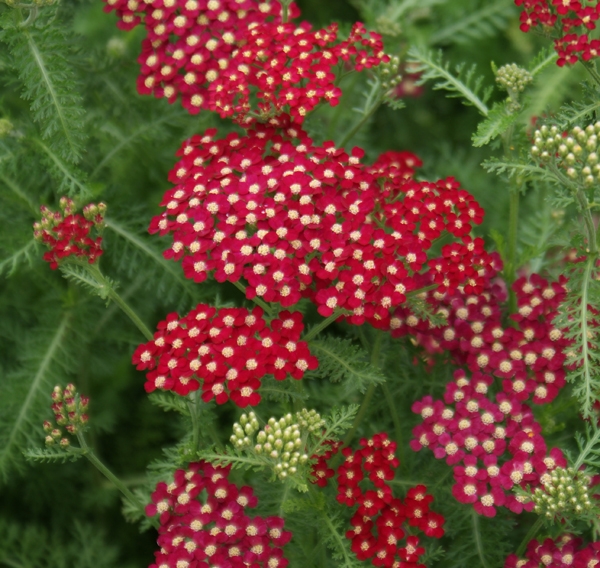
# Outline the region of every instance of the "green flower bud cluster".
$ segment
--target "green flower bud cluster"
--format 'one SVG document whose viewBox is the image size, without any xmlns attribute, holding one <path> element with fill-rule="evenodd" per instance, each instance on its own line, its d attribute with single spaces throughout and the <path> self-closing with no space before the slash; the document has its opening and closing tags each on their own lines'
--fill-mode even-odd
<svg viewBox="0 0 600 568">
<path fill-rule="evenodd" d="M 376 24 L 376 31 L 381 34 L 393 37 L 399 36 L 402 32 L 402 28 L 398 22 L 391 19 L 385 15 L 382 15 L 377 18 L 375 22 Z"/>
<path fill-rule="evenodd" d="M 308 435 L 318 435 L 325 423 L 319 414 L 312 410 L 303 409 L 294 415 L 288 414 L 279 419 L 271 417 L 263 428 L 259 430 L 259 425 L 256 415 L 252 412 L 242 414 L 238 422 L 234 423 L 230 441 L 236 450 L 243 450 L 259 457 L 262 463 L 268 463 L 278 478 L 283 480 L 289 477 L 300 476 L 304 485 L 304 477 L 308 475 L 309 457 L 305 452 Z"/>
<path fill-rule="evenodd" d="M 397 56 L 391 56 L 389 62 L 379 64 L 379 75 L 382 82 L 382 87 L 387 96 L 392 96 L 394 89 L 402 82 L 402 77 L 399 72 L 400 60 Z"/>
<path fill-rule="evenodd" d="M 231 443 L 237 448 L 250 447 L 253 443 L 251 438 L 259 428 L 259 424 L 254 412 L 250 412 L 249 414 L 242 414 L 239 422 L 234 423 L 233 428 L 233 433 L 230 439 Z"/>
<path fill-rule="evenodd" d="M 496 82 L 503 88 L 510 93 L 511 91 L 518 92 L 523 92 L 526 86 L 533 81 L 533 77 L 529 71 L 520 67 L 513 63 L 513 64 L 504 65 L 497 70 L 496 77 Z"/>
<path fill-rule="evenodd" d="M 538 487 L 534 492 L 532 498 L 535 504 L 534 511 L 547 517 L 552 518 L 556 517 L 563 518 L 573 515 L 578 516 L 591 510 L 593 506 L 589 491 L 591 478 L 583 472 L 570 468 L 557 467 L 542 477 L 543 488 Z"/>
<path fill-rule="evenodd" d="M 291 414 L 288 414 L 278 420 L 270 418 L 267 424 L 257 435 L 256 439 L 257 443 L 253 448 L 258 455 L 264 455 L 274 460 L 274 472 L 281 480 L 291 475 L 297 474 L 298 466 L 308 461 L 309 456 L 302 452 L 304 442 L 299 425 Z"/>
<path fill-rule="evenodd" d="M 325 420 L 314 409 L 308 410 L 305 408 L 296 413 L 296 420 L 300 427 L 312 434 L 318 434 L 325 425 Z"/>
<path fill-rule="evenodd" d="M 534 132 L 534 145 L 531 150 L 532 157 L 544 162 L 555 160 L 558 166 L 564 170 L 568 178 L 585 186 L 589 187 L 600 180 L 599 136 L 600 130 L 600 122 L 595 123 L 584 128 L 574 127 L 565 138 L 556 126 L 549 127 L 545 125 Z"/>
<path fill-rule="evenodd" d="M 528 84 L 533 81 L 533 77 L 529 71 L 520 67 L 513 63 L 500 67 L 496 73 L 496 81 L 500 87 L 507 91 L 509 98 L 508 111 L 513 112 L 520 109 L 519 94 L 523 92 Z"/>
<path fill-rule="evenodd" d="M 69 437 L 63 436 L 63 430 L 59 427 L 64 427 L 67 433 L 73 435 L 77 434 L 88 423 L 88 417 L 86 413 L 89 403 L 89 397 L 81 396 L 76 392 L 76 387 L 72 384 L 68 384 L 64 390 L 59 386 L 55 386 L 52 393 L 52 398 L 53 402 L 51 406 L 54 414 L 54 424 L 48 420 L 43 423 L 43 428 L 47 435 L 45 439 L 46 446 L 50 446 L 58 443 L 61 447 L 66 448 L 70 445 Z"/>
</svg>

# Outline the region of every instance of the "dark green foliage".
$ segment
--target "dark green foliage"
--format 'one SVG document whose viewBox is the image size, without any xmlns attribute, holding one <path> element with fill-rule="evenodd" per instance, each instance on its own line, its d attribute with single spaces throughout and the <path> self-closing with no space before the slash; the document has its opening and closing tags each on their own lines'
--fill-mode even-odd
<svg viewBox="0 0 600 568">
<path fill-rule="evenodd" d="M 352 340 L 323 335 L 316 339 L 312 340 L 309 345 L 312 353 L 319 359 L 319 368 L 306 374 L 306 378 L 321 378 L 328 379 L 332 382 L 343 382 L 343 389 L 347 396 L 356 391 L 365 392 L 369 385 L 382 383 L 386 380 L 380 370 L 369 361 L 369 354 L 355 344 Z"/>
<path fill-rule="evenodd" d="M 51 159 L 56 159 L 56 167 L 66 167 L 59 163 L 62 160 L 73 163 L 79 162 L 82 156 L 86 139 L 84 118 L 85 112 L 82 106 L 81 88 L 73 73 L 71 52 L 68 47 L 67 30 L 56 23 L 58 7 L 44 9 L 33 23 L 24 22 L 18 10 L 7 10 L 1 15 L 0 24 L 1 29 L 0 40 L 8 46 L 11 54 L 10 65 L 17 71 L 22 87 L 22 97 L 31 102 L 31 118 L 39 124 L 42 137 L 53 147 L 48 152 Z"/>
<path fill-rule="evenodd" d="M 91 524 L 74 521 L 69 530 L 51 529 L 34 524 L 20 525 L 9 519 L 0 517 L 0 564 L 7 566 L 26 566 L 32 568 L 109 568 L 125 568 L 133 565 L 124 564 L 118 560 L 119 550 L 113 543 L 108 541 L 107 536 Z"/>
</svg>

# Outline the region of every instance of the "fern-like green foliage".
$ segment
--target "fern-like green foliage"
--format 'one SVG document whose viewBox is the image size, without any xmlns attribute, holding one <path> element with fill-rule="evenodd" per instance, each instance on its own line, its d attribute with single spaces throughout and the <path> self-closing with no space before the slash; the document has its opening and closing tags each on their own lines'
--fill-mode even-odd
<svg viewBox="0 0 600 568">
<path fill-rule="evenodd" d="M 514 518 L 503 509 L 499 509 L 497 515 L 491 519 L 477 514 L 472 507 L 466 507 L 458 503 L 454 503 L 451 514 L 445 514 L 446 520 L 445 528 L 447 536 L 451 539 L 451 545 L 447 549 L 443 564 L 457 566 L 484 568 L 495 568 L 504 565 L 506 557 L 512 551 L 509 537 L 514 532 Z M 494 546 L 488 546 L 490 542 L 494 542 Z"/>
<path fill-rule="evenodd" d="M 506 131 L 512 125 L 518 120 L 519 114 L 515 112 L 509 112 L 507 102 L 503 101 L 493 105 L 485 119 L 479 123 L 477 130 L 472 137 L 473 146 L 480 147 L 486 145 Z"/>
<path fill-rule="evenodd" d="M 60 463 L 73 462 L 84 456 L 84 452 L 79 448 L 72 447 L 67 450 L 63 450 L 57 447 L 43 448 L 31 448 L 24 451 L 23 454 L 28 461 L 40 463 Z"/>
<path fill-rule="evenodd" d="M 483 116 L 488 116 L 489 110 L 487 104 L 493 90 L 492 86 L 483 87 L 485 80 L 483 76 L 477 75 L 476 64 L 466 68 L 465 63 L 461 63 L 455 66 L 454 71 L 450 69 L 449 63 L 444 62 L 441 50 L 437 54 L 414 47 L 408 52 L 408 62 L 414 65 L 414 73 L 422 73 L 418 84 L 423 84 L 429 81 L 434 81 L 433 89 L 448 91 L 447 97 L 462 98 L 465 105 L 475 106 Z"/>
<path fill-rule="evenodd" d="M 589 468 L 596 472 L 600 471 L 600 430 L 595 422 L 587 422 L 585 426 L 585 436 L 579 432 L 575 433 L 575 438 L 579 451 L 579 455 L 577 460 L 574 465 L 574 469 L 578 470 L 583 465 L 589 466 L 586 469 L 587 473 L 591 473 Z"/>
<path fill-rule="evenodd" d="M 309 346 L 312 354 L 318 358 L 319 366 L 316 370 L 308 372 L 305 378 L 327 378 L 333 382 L 342 382 L 345 395 L 356 391 L 365 392 L 369 385 L 385 382 L 385 377 L 379 368 L 371 364 L 368 353 L 363 349 L 355 344 L 351 339 L 328 336 L 321 336 L 309 342 Z"/>
<path fill-rule="evenodd" d="M 145 275 L 140 287 L 144 291 L 150 290 L 168 302 L 178 300 L 178 309 L 188 309 L 199 302 L 211 298 L 214 303 L 215 286 L 208 282 L 198 285 L 184 276 L 181 266 L 177 263 L 163 257 L 162 250 L 148 234 L 146 228 L 134 222 L 127 222 L 110 217 L 105 219 L 106 229 L 105 235 L 110 251 L 111 258 L 116 270 L 131 279 L 141 272 Z M 147 227 L 147 216 L 144 223 Z"/>
<path fill-rule="evenodd" d="M 512 0 L 498 0 L 491 2 L 484 0 L 474 0 L 471 7 L 467 7 L 464 3 L 454 7 L 452 1 L 444 6 L 448 6 L 448 10 L 439 10 L 440 26 L 430 37 L 430 43 L 434 45 L 458 43 L 456 44 L 464 44 L 494 36 L 506 27 L 508 21 L 516 15 L 517 11 Z"/>
<path fill-rule="evenodd" d="M 74 521 L 69 531 L 63 531 L 34 524 L 20 524 L 11 519 L 0 518 L 0 565 L 9 567 L 46 568 L 124 568 L 123 564 L 118 561 L 119 551 L 115 545 L 113 539 L 109 540 L 105 534 L 92 525 Z"/>
<path fill-rule="evenodd" d="M 50 395 L 53 385 L 64 382 L 65 372 L 70 361 L 68 343 L 72 338 L 73 317 L 71 311 L 49 310 L 47 321 L 38 329 L 32 330 L 29 341 L 21 347 L 21 356 L 22 366 L 4 378 L 0 386 L 0 472 L 5 478 L 11 467 L 19 465 L 19 447 L 38 446 L 43 436 L 39 412 L 44 400 L 50 406 Z"/>
<path fill-rule="evenodd" d="M 360 568 L 364 565 L 362 561 L 359 561 L 351 549 L 351 541 L 344 536 L 348 528 L 347 521 L 337 512 L 332 511 L 328 514 L 324 513 L 318 517 L 319 526 L 322 527 L 320 533 L 322 536 L 322 541 L 332 552 L 333 559 L 337 562 L 336 566 L 340 568 Z"/>
<path fill-rule="evenodd" d="M 174 411 L 184 416 L 190 416 L 190 411 L 184 399 L 180 396 L 171 392 L 154 392 L 149 394 L 150 401 L 164 411 Z"/>
<path fill-rule="evenodd" d="M 108 279 L 102 276 L 100 272 L 96 269 L 92 271 L 86 266 L 70 263 L 60 266 L 60 270 L 66 279 L 84 288 L 92 295 L 96 295 L 105 300 L 109 299 L 110 291 L 115 288 L 115 283 Z"/>
<path fill-rule="evenodd" d="M 10 53 L 10 65 L 15 69 L 22 84 L 22 97 L 30 102 L 33 120 L 40 125 L 42 137 L 61 160 L 76 164 L 81 158 L 86 138 L 84 116 L 79 88 L 72 71 L 71 55 L 67 47 L 70 43 L 63 26 L 56 25 L 58 7 L 44 7 L 34 22 L 24 25 L 22 11 L 16 9 L 5 11 L 0 18 L 0 40 L 8 46 Z"/>
<path fill-rule="evenodd" d="M 584 417 L 596 419 L 594 404 L 600 397 L 600 340 L 596 331 L 598 316 L 593 312 L 600 304 L 600 283 L 595 278 L 595 267 L 597 259 L 590 255 L 585 261 L 568 265 L 567 274 L 569 279 L 566 299 L 561 305 L 554 323 L 559 329 L 565 329 L 565 338 L 571 340 L 571 344 L 566 350 L 568 367 L 566 379 L 573 384 L 573 392 L 581 404 L 581 411 Z"/>
</svg>

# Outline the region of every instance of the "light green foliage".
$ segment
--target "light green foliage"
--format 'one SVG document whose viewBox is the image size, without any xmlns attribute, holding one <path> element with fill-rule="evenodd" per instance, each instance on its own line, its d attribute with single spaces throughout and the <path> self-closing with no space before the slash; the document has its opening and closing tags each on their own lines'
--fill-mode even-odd
<svg viewBox="0 0 600 568">
<path fill-rule="evenodd" d="M 580 400 L 582 414 L 586 417 L 595 417 L 594 404 L 600 395 L 600 342 L 597 335 L 596 328 L 597 315 L 591 310 L 600 304 L 600 284 L 593 276 L 596 257 L 589 257 L 586 261 L 569 265 L 567 274 L 569 278 L 568 289 L 566 300 L 560 307 L 558 315 L 553 324 L 560 329 L 566 329 L 565 337 L 571 341 L 571 345 L 566 350 L 568 364 L 573 365 L 567 372 L 567 380 L 573 383 L 573 393 Z"/>
<path fill-rule="evenodd" d="M 484 87 L 484 78 L 476 74 L 477 70 L 475 64 L 467 67 L 465 63 L 461 63 L 455 66 L 454 71 L 450 70 L 450 64 L 445 62 L 441 50 L 436 54 L 413 47 L 409 52 L 409 63 L 414 64 L 414 71 L 422 74 L 418 84 L 423 84 L 429 81 L 434 81 L 433 88 L 437 90 L 443 90 L 448 91 L 447 97 L 462 98 L 465 104 L 474 106 L 482 115 L 487 116 L 489 112 L 487 104 L 492 92 L 492 86 Z"/>
<path fill-rule="evenodd" d="M 502 134 L 518 120 L 519 115 L 509 111 L 507 102 L 500 102 L 493 105 L 488 114 L 486 119 L 479 124 L 477 130 L 473 135 L 472 142 L 475 147 L 485 146 Z"/>
</svg>

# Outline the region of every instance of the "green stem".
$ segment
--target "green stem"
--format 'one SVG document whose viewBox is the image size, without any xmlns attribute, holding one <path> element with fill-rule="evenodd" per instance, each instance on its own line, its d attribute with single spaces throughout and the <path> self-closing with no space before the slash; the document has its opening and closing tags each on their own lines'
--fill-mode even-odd
<svg viewBox="0 0 600 568">
<path fill-rule="evenodd" d="M 105 477 L 115 486 L 130 503 L 133 507 L 142 511 L 144 510 L 144 506 L 122 481 L 105 466 L 103 462 L 95 455 L 93 451 L 88 445 L 82 432 L 80 430 L 76 435 L 85 456 L 98 470 Z M 158 519 L 151 519 L 152 524 L 156 527 L 158 527 Z"/>
<path fill-rule="evenodd" d="M 199 448 L 199 435 L 198 418 L 197 397 L 195 396 L 199 391 L 194 392 L 196 393 L 191 393 L 187 404 L 192 424 L 192 439 L 193 451 L 197 452 Z"/>
<path fill-rule="evenodd" d="M 107 297 L 115 303 L 130 319 L 145 337 L 149 341 L 153 340 L 154 338 L 153 334 L 141 319 L 129 305 L 116 291 L 110 282 L 105 278 L 100 269 L 96 264 L 91 265 L 87 263 L 81 264 L 100 285 L 100 287 L 106 291 L 106 296 L 102 295 L 100 297 Z"/>
<path fill-rule="evenodd" d="M 155 338 L 150 330 L 127 303 L 115 290 L 111 288 L 109 294 L 110 299 L 116 303 L 121 309 L 131 320 L 136 326 L 148 341 L 151 341 Z"/>
<path fill-rule="evenodd" d="M 270 315 L 272 311 L 272 307 L 260 298 L 256 296 L 250 300 L 259 306 L 264 310 L 267 315 Z M 246 288 L 241 282 L 237 281 L 232 283 L 244 294 L 246 298 Z"/>
<path fill-rule="evenodd" d="M 328 317 L 315 326 L 303 337 L 301 341 L 308 342 L 335 321 L 341 316 L 344 315 L 345 311 L 337 309 Z"/>
<path fill-rule="evenodd" d="M 344 136 L 337 146 L 342 149 L 369 119 L 379 107 L 383 101 L 383 97 L 381 93 L 381 85 L 378 80 L 373 83 L 373 86 L 367 98 L 364 109 L 362 112 L 363 116 Z"/>
<path fill-rule="evenodd" d="M 351 428 L 344 439 L 343 444 L 344 447 L 348 446 L 355 434 L 367 411 L 368 407 L 376 389 L 376 384 L 372 382 L 366 392 L 357 414 L 354 420 Z M 384 334 L 378 332 L 371 352 L 371 364 L 377 367 L 378 365 Z"/>
<path fill-rule="evenodd" d="M 472 508 L 471 509 L 472 518 L 473 524 L 473 529 L 475 540 L 476 547 L 481 564 L 483 568 L 488 568 L 488 564 L 485 558 L 484 552 L 484 548 L 481 536 L 479 529 L 479 516 L 477 512 Z"/>
<path fill-rule="evenodd" d="M 516 313 L 517 309 L 517 302 L 516 295 L 512 287 L 513 282 L 515 281 L 516 275 L 518 224 L 520 193 L 516 187 L 513 187 L 509 197 L 509 217 L 508 234 L 507 257 L 507 270 L 505 273 L 505 278 L 509 294 L 509 313 Z"/>
<path fill-rule="evenodd" d="M 366 413 L 367 409 L 376 389 L 376 385 L 372 383 L 367 390 L 360 406 L 359 411 L 356 416 L 354 420 L 351 428 L 347 434 L 343 441 L 343 447 L 348 446 L 352 440 L 356 432 Z"/>
<path fill-rule="evenodd" d="M 340 552 L 343 554 L 345 563 L 349 566 L 353 564 L 353 559 L 348 556 L 347 551 L 342 538 L 331 521 L 327 514 L 323 514 L 322 518 L 324 519 L 327 526 L 331 534 L 338 545 Z"/>
<path fill-rule="evenodd" d="M 395 438 L 399 455 L 400 462 L 404 463 L 405 454 L 404 450 L 402 428 L 396 406 L 393 400 L 387 383 L 382 383 L 381 385 L 394 426 Z"/>
<path fill-rule="evenodd" d="M 280 503 L 279 511 L 278 512 L 278 516 L 282 518 L 284 517 L 284 503 L 286 500 L 288 496 L 291 486 L 289 480 L 286 480 L 284 484 L 284 491 L 283 491 Z"/>
<path fill-rule="evenodd" d="M 516 557 L 521 558 L 526 549 L 527 545 L 536 535 L 543 525 L 544 521 L 543 517 L 540 516 L 533 525 L 528 532 L 519 546 L 516 551 Z"/>
<path fill-rule="evenodd" d="M 576 193 L 576 198 L 583 215 L 586 228 L 589 251 L 594 256 L 598 251 L 596 235 L 596 230 L 590 208 L 589 207 L 587 198 L 582 190 L 580 189 Z"/>
</svg>

